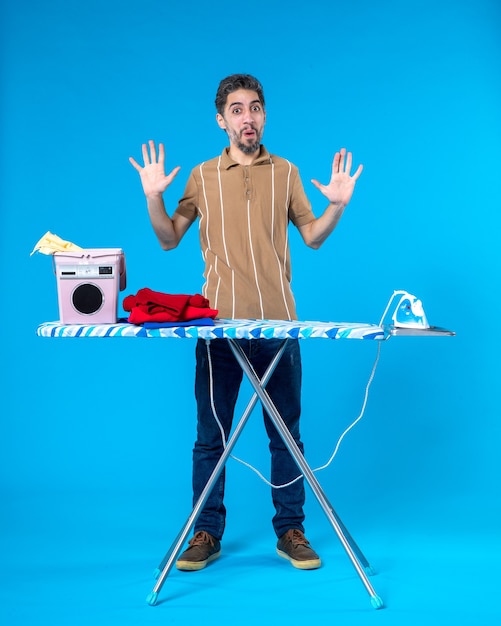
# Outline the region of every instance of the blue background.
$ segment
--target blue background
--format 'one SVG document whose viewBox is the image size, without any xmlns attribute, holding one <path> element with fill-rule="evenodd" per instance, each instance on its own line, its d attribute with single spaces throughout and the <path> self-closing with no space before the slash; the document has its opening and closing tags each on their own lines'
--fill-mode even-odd
<svg viewBox="0 0 501 626">
<path fill-rule="evenodd" d="M 100 624 L 229 623 L 254 624 L 264 616 L 289 625 L 311 620 L 349 624 L 480 623 L 493 623 L 501 617 L 495 581 L 500 550 L 498 357 L 500 160 L 500 6 L 495 0 L 401 2 L 271 1 L 260 3 L 103 0 L 2 2 L 1 258 L 3 290 L 1 459 L 1 617 L 6 624 Z M 166 143 L 168 165 L 183 167 L 165 197 L 173 211 L 192 166 L 221 152 L 227 140 L 215 123 L 214 96 L 220 78 L 241 71 L 255 74 L 264 83 L 268 115 L 264 141 L 269 150 L 297 164 L 317 215 L 326 204 L 309 179 L 328 180 L 333 152 L 345 145 L 365 167 L 352 201 L 336 231 L 320 251 L 309 250 L 292 231 L 293 281 L 300 319 L 378 322 L 393 289 L 405 289 L 422 298 L 430 323 L 455 330 L 454 339 L 396 338 L 385 343 L 364 418 L 344 441 L 334 463 L 319 478 L 335 507 L 379 573 L 371 581 L 388 608 L 376 612 L 311 493 L 308 499 L 307 534 L 325 562 L 318 572 L 297 572 L 275 556 L 268 488 L 248 470 L 233 462 L 229 466 L 227 502 L 229 513 L 222 560 L 197 575 L 172 572 L 154 609 L 143 601 L 153 585 L 151 574 L 190 512 L 190 465 L 195 426 L 192 394 L 194 345 L 187 341 L 49 340 L 36 337 L 36 325 L 58 317 L 56 286 L 50 257 L 28 254 L 47 229 L 84 247 L 123 247 L 127 257 L 128 295 L 145 286 L 171 293 L 201 291 L 202 267 L 196 228 L 191 229 L 178 250 L 162 253 L 150 226 L 138 177 L 127 160 L 150 138 Z M 377 347 L 372 342 L 304 341 L 304 437 L 308 461 L 316 468 L 328 459 L 340 434 L 358 416 Z M 268 451 L 257 412 L 238 444 L 236 453 L 268 474 Z"/>
</svg>

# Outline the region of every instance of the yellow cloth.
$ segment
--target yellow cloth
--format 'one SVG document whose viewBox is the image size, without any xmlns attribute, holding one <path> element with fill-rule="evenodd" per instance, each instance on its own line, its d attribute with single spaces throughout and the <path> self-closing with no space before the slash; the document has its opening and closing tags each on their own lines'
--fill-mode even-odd
<svg viewBox="0 0 501 626">
<path fill-rule="evenodd" d="M 31 256 L 37 251 L 43 254 L 49 255 L 58 252 L 63 252 L 80 251 L 83 249 L 77 245 L 62 239 L 58 236 L 48 231 L 37 243 L 30 255 Z"/>
</svg>

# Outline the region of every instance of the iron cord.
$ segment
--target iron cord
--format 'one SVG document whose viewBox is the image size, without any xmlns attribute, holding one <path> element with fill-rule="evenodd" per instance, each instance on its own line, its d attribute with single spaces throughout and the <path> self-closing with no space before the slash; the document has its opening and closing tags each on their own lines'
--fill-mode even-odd
<svg viewBox="0 0 501 626">
<path fill-rule="evenodd" d="M 380 356 L 382 342 L 377 341 L 377 352 L 368 381 L 366 385 L 361 410 L 357 417 L 344 431 L 339 437 L 333 452 L 326 463 L 312 470 L 314 472 L 318 472 L 326 469 L 331 465 L 339 450 L 341 444 L 346 435 L 359 423 L 364 416 L 368 400 L 370 387 L 375 376 Z M 209 369 L 209 380 L 210 398 L 213 415 L 220 430 L 223 447 L 226 448 L 227 442 L 223 427 L 218 417 L 214 401 L 214 385 L 210 347 L 210 341 L 206 340 Z M 268 480 L 260 471 L 251 464 L 231 453 L 230 458 L 240 463 L 251 470 L 264 482 L 270 487 L 274 489 L 279 489 L 286 488 L 304 477 L 302 473 L 287 483 L 279 485 L 275 485 Z"/>
</svg>

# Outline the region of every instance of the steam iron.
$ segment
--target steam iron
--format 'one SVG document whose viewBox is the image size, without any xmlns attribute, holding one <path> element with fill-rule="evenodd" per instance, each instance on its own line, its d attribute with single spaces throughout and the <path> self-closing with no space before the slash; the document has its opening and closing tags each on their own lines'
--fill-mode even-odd
<svg viewBox="0 0 501 626">
<path fill-rule="evenodd" d="M 422 329 L 430 329 L 421 301 L 413 295 L 403 290 L 398 290 L 393 292 L 381 319 L 380 326 L 382 325 L 389 310 L 393 303 L 400 297 L 394 308 L 391 319 L 395 328 Z"/>
</svg>

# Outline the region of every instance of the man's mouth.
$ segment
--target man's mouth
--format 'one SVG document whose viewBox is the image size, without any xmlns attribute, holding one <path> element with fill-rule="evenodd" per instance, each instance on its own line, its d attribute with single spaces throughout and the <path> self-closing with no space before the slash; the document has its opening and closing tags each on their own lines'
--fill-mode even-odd
<svg viewBox="0 0 501 626">
<path fill-rule="evenodd" d="M 246 137 L 247 138 L 251 138 L 255 136 L 256 136 L 257 132 L 256 130 L 252 128 L 249 128 L 242 131 L 242 136 Z"/>
</svg>

